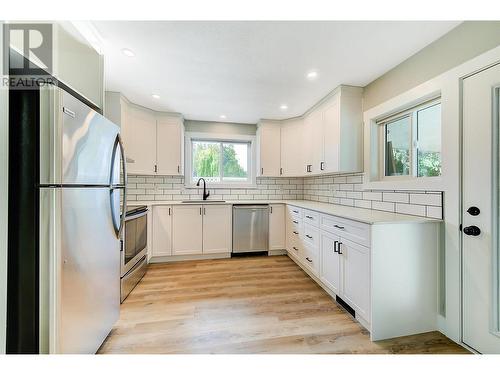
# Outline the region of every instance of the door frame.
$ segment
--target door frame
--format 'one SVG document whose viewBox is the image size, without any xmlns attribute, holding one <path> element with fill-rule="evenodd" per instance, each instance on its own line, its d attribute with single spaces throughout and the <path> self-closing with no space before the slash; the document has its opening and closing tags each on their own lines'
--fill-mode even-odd
<svg viewBox="0 0 500 375">
<path fill-rule="evenodd" d="M 463 143 L 464 123 L 463 113 L 464 107 L 464 81 L 468 78 L 494 67 L 500 65 L 500 61 L 497 61 L 460 77 L 459 80 L 459 194 L 460 198 L 458 207 L 460 223 L 459 222 L 460 233 L 459 237 L 460 291 L 460 310 L 459 314 L 460 326 L 460 344 L 474 353 L 480 353 L 464 342 L 464 257 L 463 234 L 462 235 L 464 205 L 463 170 L 464 147 Z M 493 88 L 494 93 L 492 101 L 493 113 L 492 122 L 499 125 L 492 128 L 491 152 L 493 157 L 493 150 L 497 149 L 500 145 L 500 84 Z M 500 338 L 500 307 L 498 307 L 500 290 L 500 272 L 498 262 L 492 262 L 493 267 L 492 274 L 498 280 L 492 280 L 493 284 L 492 292 L 493 296 L 493 308 L 497 307 L 498 311 L 493 312 L 497 314 L 496 328 L 496 332 L 490 332 Z M 500 222 L 496 214 L 491 219 L 492 231 L 492 251 L 496 251 L 495 258 L 500 259 L 500 241 L 499 237 L 500 233 L 498 226 Z M 499 179 L 500 177 L 500 150 L 491 168 L 492 177 L 492 181 L 497 181 L 497 191 L 500 187 Z M 492 206 L 498 208 L 499 198 L 498 194 L 494 194 L 495 186 L 491 186 Z"/>
</svg>

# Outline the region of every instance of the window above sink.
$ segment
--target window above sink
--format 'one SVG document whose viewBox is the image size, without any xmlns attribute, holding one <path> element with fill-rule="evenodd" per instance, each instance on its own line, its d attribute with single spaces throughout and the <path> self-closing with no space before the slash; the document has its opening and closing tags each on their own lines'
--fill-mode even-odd
<svg viewBox="0 0 500 375">
<path fill-rule="evenodd" d="M 199 178 L 205 178 L 207 185 L 207 190 L 211 187 L 246 188 L 255 186 L 255 152 L 254 148 L 255 140 L 255 136 L 235 135 L 228 135 L 204 133 L 186 133 L 185 140 L 186 164 L 185 173 L 185 183 L 187 187 L 196 187 L 196 183 Z"/>
</svg>

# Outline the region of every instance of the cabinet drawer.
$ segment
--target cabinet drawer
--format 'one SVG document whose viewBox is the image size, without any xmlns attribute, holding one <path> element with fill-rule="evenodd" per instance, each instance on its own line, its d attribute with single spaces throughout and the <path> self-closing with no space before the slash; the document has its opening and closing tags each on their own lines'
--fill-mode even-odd
<svg viewBox="0 0 500 375">
<path fill-rule="evenodd" d="M 314 246 L 315 247 L 319 247 L 320 242 L 320 238 L 319 229 L 308 224 L 306 224 L 305 223 L 303 232 L 304 232 L 303 238 L 305 242 L 310 244 Z"/>
<path fill-rule="evenodd" d="M 304 210 L 303 213 L 303 217 L 304 223 L 307 223 L 314 226 L 319 227 L 320 219 L 320 214 L 314 211 L 306 210 Z"/>
<path fill-rule="evenodd" d="M 319 274 L 319 249 L 312 246 L 305 246 L 303 250 L 302 255 L 303 258 L 301 260 L 305 267 L 312 271 L 312 273 L 316 276 L 320 275 Z"/>
<path fill-rule="evenodd" d="M 329 232 L 337 234 L 354 242 L 365 246 L 370 247 L 370 226 L 367 224 L 354 221 L 333 216 L 327 215 L 321 215 L 320 224 L 321 229 Z"/>
<path fill-rule="evenodd" d="M 287 207 L 290 215 L 292 215 L 292 217 L 302 218 L 303 210 L 302 208 L 297 207 L 288 205 Z"/>
</svg>

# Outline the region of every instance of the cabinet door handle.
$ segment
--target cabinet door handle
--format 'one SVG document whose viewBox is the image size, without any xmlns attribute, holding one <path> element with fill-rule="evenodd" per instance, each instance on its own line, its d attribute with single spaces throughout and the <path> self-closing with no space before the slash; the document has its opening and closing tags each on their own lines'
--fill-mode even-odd
<svg viewBox="0 0 500 375">
<path fill-rule="evenodd" d="M 169 207 L 168 211 L 168 215 L 171 216 L 171 208 Z"/>
<path fill-rule="evenodd" d="M 310 259 L 309 258 L 309 257 L 306 257 L 306 260 L 311 263 L 314 262 Z"/>
<path fill-rule="evenodd" d="M 299 222 L 294 220 L 293 223 L 298 224 L 298 223 Z"/>
<path fill-rule="evenodd" d="M 341 255 L 344 253 L 341 251 L 342 242 L 338 242 L 338 254 Z"/>
<path fill-rule="evenodd" d="M 157 173 L 157 165 L 155 165 L 154 168 L 154 172 Z"/>
<path fill-rule="evenodd" d="M 335 253 L 339 253 L 338 252 L 337 246 L 339 241 L 335 240 L 334 242 L 334 246 L 333 249 Z"/>
<path fill-rule="evenodd" d="M 313 219 L 313 217 L 308 215 L 306 215 L 306 218 L 311 219 Z"/>
<path fill-rule="evenodd" d="M 306 237 L 310 239 L 313 239 L 313 237 L 309 235 L 306 234 Z"/>
<path fill-rule="evenodd" d="M 180 173 L 180 167 L 179 165 L 177 169 L 178 173 Z"/>
<path fill-rule="evenodd" d="M 339 229 L 344 230 L 345 228 L 345 227 L 337 225 L 334 225 L 334 227 Z"/>
<path fill-rule="evenodd" d="M 270 211 L 271 215 L 273 212 L 273 208 L 274 207 L 270 206 Z"/>
<path fill-rule="evenodd" d="M 298 251 L 298 248 L 296 247 L 291 247 L 295 250 Z"/>
<path fill-rule="evenodd" d="M 204 206 L 203 210 L 203 214 L 206 215 L 206 209 Z"/>
<path fill-rule="evenodd" d="M 199 214 L 202 215 L 202 209 L 200 206 L 199 210 Z"/>
<path fill-rule="evenodd" d="M 261 175 L 265 174 L 264 173 L 263 170 L 263 166 L 261 169 Z"/>
<path fill-rule="evenodd" d="M 297 210 L 293 210 L 293 212 L 298 214 L 299 212 Z"/>
<path fill-rule="evenodd" d="M 298 235 L 299 233 L 297 231 L 293 231 L 294 234 Z"/>
<path fill-rule="evenodd" d="M 320 161 L 320 170 L 323 171 L 324 169 L 324 164 L 326 164 L 322 161 L 321 163 Z"/>
<path fill-rule="evenodd" d="M 280 175 L 284 174 L 283 173 L 283 168 L 280 168 Z"/>
</svg>

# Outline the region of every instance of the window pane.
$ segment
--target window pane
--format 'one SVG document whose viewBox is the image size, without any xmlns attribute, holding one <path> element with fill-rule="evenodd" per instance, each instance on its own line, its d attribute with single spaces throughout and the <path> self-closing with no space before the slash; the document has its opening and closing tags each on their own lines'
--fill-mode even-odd
<svg viewBox="0 0 500 375">
<path fill-rule="evenodd" d="M 192 141 L 192 161 L 193 165 L 192 170 L 192 177 L 194 182 L 201 177 L 205 178 L 209 182 L 220 182 L 220 156 L 221 152 L 220 147 L 220 143 L 216 142 L 198 141 Z"/>
<path fill-rule="evenodd" d="M 417 112 L 417 138 L 418 142 L 417 163 L 417 173 L 418 177 L 427 176 L 437 176 L 441 175 L 441 104 L 436 104 L 436 105 L 423 109 Z"/>
<path fill-rule="evenodd" d="M 385 175 L 390 176 L 409 175 L 410 171 L 410 117 L 405 117 L 386 124 L 385 127 L 385 153 L 386 157 L 385 162 Z"/>
<path fill-rule="evenodd" d="M 249 143 L 223 143 L 223 177 L 224 181 L 246 181 L 248 178 L 248 151 Z"/>
</svg>

